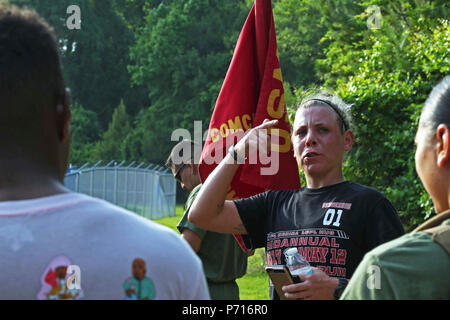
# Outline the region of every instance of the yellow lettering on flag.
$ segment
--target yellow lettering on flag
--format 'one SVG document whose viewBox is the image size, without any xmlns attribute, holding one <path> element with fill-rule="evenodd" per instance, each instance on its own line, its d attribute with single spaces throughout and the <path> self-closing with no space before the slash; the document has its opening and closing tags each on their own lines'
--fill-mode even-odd
<svg viewBox="0 0 450 320">
<path fill-rule="evenodd" d="M 276 128 L 274 129 L 268 129 L 269 134 L 280 137 L 278 145 L 272 144 L 271 145 L 271 149 L 276 152 L 283 153 L 287 153 L 290 151 L 291 147 L 291 140 L 290 135 L 288 131 L 283 129 Z M 280 140 L 285 140 L 282 144 Z"/>
<path fill-rule="evenodd" d="M 267 110 L 268 114 L 273 118 L 277 119 L 281 119 L 283 117 L 285 110 L 285 102 L 284 93 L 280 96 L 280 92 L 282 92 L 278 89 L 275 89 L 271 91 L 268 101 Z M 275 101 L 279 96 L 281 98 L 280 99 L 278 105 L 276 109 L 275 110 L 274 104 L 275 106 Z"/>
<path fill-rule="evenodd" d="M 216 128 L 212 128 L 210 131 L 211 138 L 212 142 L 214 142 L 218 141 L 220 137 L 219 136 L 219 130 Z"/>
<path fill-rule="evenodd" d="M 225 123 L 220 126 L 220 133 L 223 138 L 226 138 L 229 134 L 229 130 L 227 126 L 227 123 L 226 125 Z"/>
<path fill-rule="evenodd" d="M 230 131 L 232 132 L 230 133 L 234 133 L 239 130 L 243 130 L 243 129 L 240 117 L 238 116 L 236 116 L 234 122 L 231 118 L 228 122 Z"/>
<path fill-rule="evenodd" d="M 275 70 L 274 68 L 273 77 L 274 78 L 282 82 L 282 77 L 281 68 L 276 68 Z"/>
<path fill-rule="evenodd" d="M 251 123 L 252 117 L 250 115 L 246 114 L 242 116 L 242 120 L 245 130 L 248 130 L 252 128 L 252 121 Z"/>
</svg>

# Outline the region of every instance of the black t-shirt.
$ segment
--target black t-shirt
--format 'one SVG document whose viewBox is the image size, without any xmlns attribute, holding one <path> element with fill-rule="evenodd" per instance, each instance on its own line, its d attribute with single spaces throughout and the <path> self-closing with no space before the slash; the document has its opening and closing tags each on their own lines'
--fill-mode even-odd
<svg viewBox="0 0 450 320">
<path fill-rule="evenodd" d="M 254 248 L 266 247 L 267 265 L 285 264 L 284 250 L 291 247 L 297 247 L 299 251 L 313 267 L 319 268 L 330 276 L 349 279 L 366 253 L 378 245 L 396 238 L 404 234 L 403 226 L 394 207 L 381 193 L 371 188 L 348 181 L 316 189 L 301 188 L 296 190 L 270 191 L 248 198 L 234 201 Z M 271 287 L 271 299 L 279 299 L 276 293 Z"/>
</svg>

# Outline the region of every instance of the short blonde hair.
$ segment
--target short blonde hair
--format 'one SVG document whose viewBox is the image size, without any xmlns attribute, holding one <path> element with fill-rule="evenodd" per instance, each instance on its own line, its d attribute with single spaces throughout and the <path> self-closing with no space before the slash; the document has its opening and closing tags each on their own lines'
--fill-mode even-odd
<svg viewBox="0 0 450 320">
<path fill-rule="evenodd" d="M 298 106 L 297 111 L 301 109 L 306 109 L 315 106 L 322 106 L 330 108 L 336 113 L 339 127 L 342 133 L 349 129 L 351 129 L 352 125 L 351 109 L 351 105 L 345 102 L 337 96 L 323 90 L 322 92 L 310 94 L 302 100 Z"/>
</svg>

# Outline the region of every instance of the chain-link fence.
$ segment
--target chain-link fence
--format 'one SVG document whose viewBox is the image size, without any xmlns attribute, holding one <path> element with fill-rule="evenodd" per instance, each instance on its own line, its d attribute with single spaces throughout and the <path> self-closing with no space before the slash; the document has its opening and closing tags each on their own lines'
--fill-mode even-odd
<svg viewBox="0 0 450 320">
<path fill-rule="evenodd" d="M 134 167 L 135 161 L 126 166 L 124 161 L 119 164 L 113 161 L 109 162 L 106 166 L 100 166 L 101 161 L 90 168 L 87 163 L 78 169 L 70 168 L 65 177 L 65 183 L 66 187 L 73 191 L 89 195 L 93 197 L 100 198 L 141 215 L 150 219 L 158 219 L 167 216 L 174 216 L 176 203 L 176 182 L 171 173 L 163 167 L 155 165 L 149 165 L 144 168 L 144 162 Z"/>
</svg>

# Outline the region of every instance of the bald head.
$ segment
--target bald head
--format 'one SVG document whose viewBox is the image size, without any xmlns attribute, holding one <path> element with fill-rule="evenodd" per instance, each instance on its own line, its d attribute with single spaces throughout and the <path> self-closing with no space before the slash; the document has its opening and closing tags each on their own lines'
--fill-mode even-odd
<svg viewBox="0 0 450 320">
<path fill-rule="evenodd" d="M 145 277 L 146 271 L 146 265 L 144 260 L 139 258 L 136 258 L 133 262 L 132 267 L 132 271 L 133 275 L 136 279 L 141 280 Z"/>
<path fill-rule="evenodd" d="M 440 81 L 438 85 L 435 86 L 426 101 L 422 110 L 420 120 L 420 124 L 425 130 L 429 137 L 430 138 L 434 136 L 436 132 L 437 127 L 441 124 L 445 124 L 450 129 L 450 76 L 446 76 L 443 80 Z"/>
</svg>

